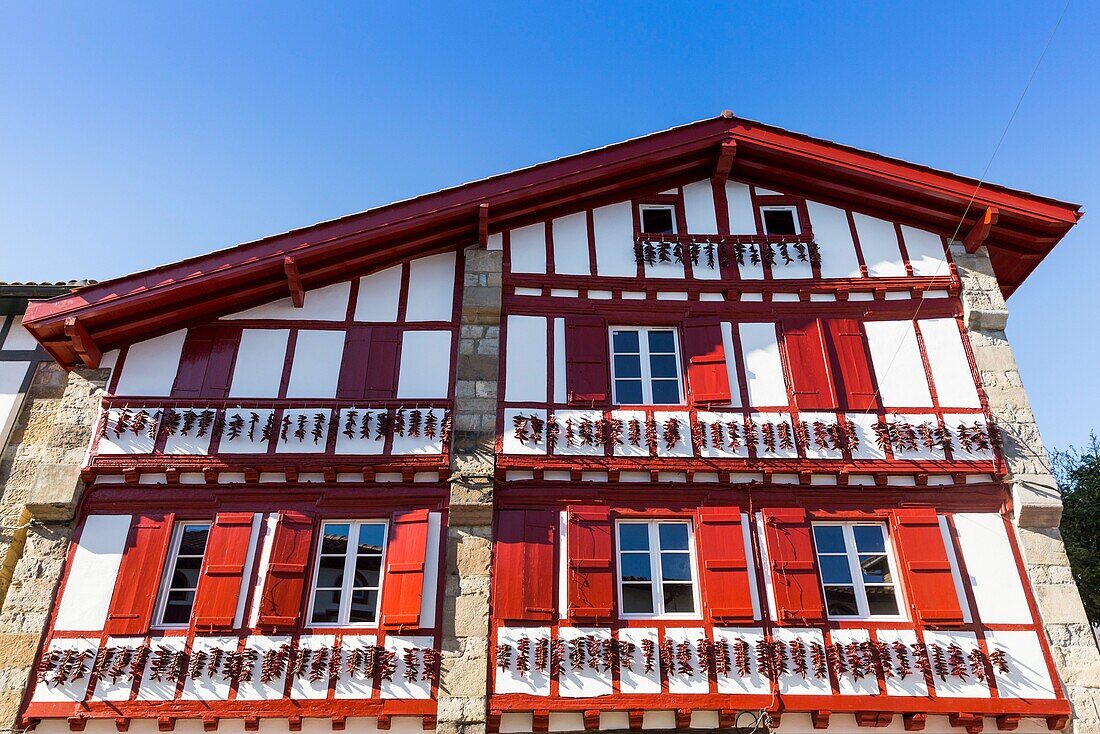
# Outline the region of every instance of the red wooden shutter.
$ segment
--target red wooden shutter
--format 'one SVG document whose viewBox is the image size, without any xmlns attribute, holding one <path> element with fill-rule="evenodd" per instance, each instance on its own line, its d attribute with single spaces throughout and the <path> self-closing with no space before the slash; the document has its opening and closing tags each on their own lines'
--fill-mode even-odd
<svg viewBox="0 0 1100 734">
<path fill-rule="evenodd" d="M 612 615 L 614 592 L 613 566 L 610 512 L 608 508 L 596 506 L 570 506 L 568 510 L 568 548 L 569 552 L 568 597 L 569 617 L 574 620 L 597 621 L 609 621 Z"/>
<path fill-rule="evenodd" d="M 172 392 L 172 397 L 187 398 L 225 398 L 229 390 L 232 372 L 241 335 L 241 328 L 221 325 L 208 325 L 189 329 L 182 349 L 180 362 Z"/>
<path fill-rule="evenodd" d="M 347 331 L 336 393 L 336 398 L 343 400 L 358 400 L 364 397 L 367 366 L 370 354 L 371 332 L 371 327 L 352 327 Z"/>
<path fill-rule="evenodd" d="M 741 524 L 741 516 L 739 507 L 700 507 L 697 512 L 698 529 L 696 536 L 696 545 L 701 573 L 703 599 L 711 620 L 717 623 L 753 621 L 754 617 L 751 599 L 750 579 Z"/>
<path fill-rule="evenodd" d="M 232 629 L 237 609 L 252 531 L 253 514 L 248 512 L 217 513 L 211 528 L 205 551 L 202 570 L 196 594 L 193 617 L 195 627 L 199 629 Z"/>
<path fill-rule="evenodd" d="M 794 624 L 821 621 L 824 617 L 823 595 L 816 568 L 816 558 L 811 527 L 804 509 L 799 508 L 762 509 L 769 559 L 772 567 L 773 587 L 780 624 Z"/>
<path fill-rule="evenodd" d="M 389 326 L 371 327 L 370 349 L 366 364 L 362 398 L 387 400 L 395 397 L 398 383 L 398 357 L 402 331 L 398 328 Z"/>
<path fill-rule="evenodd" d="M 710 318 L 689 318 L 683 322 L 683 351 L 687 369 L 689 389 L 694 403 L 730 403 L 731 397 L 721 326 L 718 320 Z"/>
<path fill-rule="evenodd" d="M 566 361 L 568 401 L 574 404 L 588 404 L 607 403 L 610 391 L 608 344 L 609 336 L 606 321 L 596 316 L 567 316 L 566 321 Z"/>
<path fill-rule="evenodd" d="M 312 515 L 294 511 L 280 511 L 272 543 L 268 566 L 259 611 L 258 625 L 266 629 L 280 628 L 284 629 L 296 626 L 301 617 L 311 556 L 312 539 L 314 531 L 314 519 Z"/>
<path fill-rule="evenodd" d="M 852 319 L 828 319 L 823 322 L 827 333 L 839 406 L 843 409 L 861 411 L 877 409 L 878 403 L 869 358 L 859 321 Z"/>
<path fill-rule="evenodd" d="M 495 618 L 512 621 L 551 621 L 554 613 L 554 546 L 553 542 L 557 513 L 549 510 L 521 510 L 501 510 L 497 515 L 494 570 L 495 592 L 493 606 Z"/>
<path fill-rule="evenodd" d="M 419 509 L 394 513 L 391 522 L 386 552 L 386 574 L 383 581 L 381 611 L 381 625 L 388 628 L 419 627 L 424 578 L 428 529 L 428 510 Z"/>
<path fill-rule="evenodd" d="M 171 540 L 174 519 L 172 514 L 145 514 L 134 517 L 119 569 L 104 628 L 105 633 L 112 635 L 145 635 L 151 625 L 153 612 L 164 570 L 165 559 Z"/>
<path fill-rule="evenodd" d="M 914 614 L 914 621 L 928 625 L 955 625 L 963 623 L 963 616 L 948 557 L 935 510 L 931 508 L 905 508 L 892 511 L 894 534 L 894 548 L 904 575 L 908 598 Z"/>
<path fill-rule="evenodd" d="M 827 359 L 821 335 L 820 327 L 816 319 L 785 319 L 782 323 L 783 335 L 793 388 L 795 404 L 800 409 L 817 410 L 834 408 L 835 404 L 827 366 Z"/>
</svg>

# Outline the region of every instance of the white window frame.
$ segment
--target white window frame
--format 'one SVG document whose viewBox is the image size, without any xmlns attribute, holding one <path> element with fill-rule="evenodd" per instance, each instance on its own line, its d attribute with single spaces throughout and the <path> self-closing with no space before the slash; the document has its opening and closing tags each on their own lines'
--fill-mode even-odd
<svg viewBox="0 0 1100 734">
<path fill-rule="evenodd" d="M 609 327 L 608 333 L 612 394 L 612 401 L 614 405 L 667 407 L 682 406 L 686 404 L 681 353 L 678 331 L 674 326 L 651 326 L 619 325 Z M 673 337 L 673 352 L 676 364 L 676 378 L 679 396 L 679 403 L 654 404 L 653 397 L 648 333 L 652 331 L 669 331 Z M 642 395 L 642 403 L 621 403 L 618 398 L 616 379 L 614 333 L 618 331 L 637 331 L 639 335 L 639 357 L 641 369 Z M 631 380 L 640 378 L 623 377 Z"/>
<path fill-rule="evenodd" d="M 770 235 L 767 228 L 764 212 L 769 211 L 787 211 L 791 212 L 795 231 L 795 235 L 773 235 L 776 236 L 796 236 L 801 235 L 801 225 L 799 217 L 798 207 L 793 205 L 765 205 L 759 207 L 761 225 L 766 235 Z"/>
<path fill-rule="evenodd" d="M 190 626 L 190 619 L 194 613 L 194 604 L 197 599 L 198 588 L 206 562 L 206 553 L 212 529 L 212 522 L 201 520 L 180 520 L 175 522 L 172 532 L 167 558 L 164 567 L 154 617 L 155 622 L 152 626 L 159 629 L 183 629 Z M 207 530 L 207 544 L 204 548 L 200 568 L 199 577 L 196 581 L 195 595 L 188 621 L 183 623 L 167 623 L 163 621 L 167 609 L 168 597 L 171 589 L 171 581 L 176 569 L 185 526 L 205 526 Z"/>
<path fill-rule="evenodd" d="M 848 620 L 907 621 L 905 600 L 892 546 L 892 537 L 885 522 L 872 521 L 815 521 L 811 523 L 811 533 L 814 544 L 815 562 L 818 567 L 818 577 L 826 614 L 829 619 Z M 821 572 L 820 557 L 812 528 L 818 526 L 838 526 L 842 528 L 846 554 L 858 611 L 857 615 L 835 615 L 828 612 L 824 578 Z M 854 536 L 855 526 L 874 526 L 881 529 L 884 540 L 884 551 L 891 576 L 893 589 L 898 611 L 897 615 L 878 615 L 870 613 L 865 586 L 858 560 L 859 555 Z"/>
<path fill-rule="evenodd" d="M 306 619 L 306 626 L 316 628 L 375 628 L 379 626 L 381 611 L 381 604 L 386 568 L 386 555 L 389 539 L 390 523 L 383 519 L 328 519 L 321 522 L 320 537 L 315 554 L 312 583 L 310 584 L 309 601 Z M 358 529 L 365 525 L 378 525 L 383 527 L 375 618 L 374 622 L 349 622 L 353 582 L 355 562 L 358 554 L 350 551 L 354 547 L 353 538 L 358 538 Z M 343 578 L 337 622 L 312 622 L 319 578 L 324 528 L 329 524 L 349 524 L 348 546 L 345 551 Z"/>
<path fill-rule="evenodd" d="M 671 204 L 641 204 L 639 207 L 639 230 L 641 234 L 647 234 L 644 228 L 644 216 L 643 212 L 649 210 L 667 210 L 671 212 L 672 234 L 678 234 L 676 211 L 675 205 Z M 657 233 L 648 233 L 652 235 Z"/>
<path fill-rule="evenodd" d="M 685 620 L 695 620 L 702 619 L 699 573 L 694 538 L 694 526 L 690 520 L 677 518 L 657 518 L 653 519 L 619 519 L 614 524 L 616 565 L 616 584 L 619 615 L 620 619 Z M 660 565 L 659 524 L 680 524 L 686 526 L 688 533 L 688 553 L 692 579 L 690 583 L 692 590 L 694 613 L 669 613 L 664 611 L 663 582 Z M 624 612 L 623 590 L 622 553 L 619 540 L 619 528 L 623 525 L 644 525 L 648 527 L 649 543 L 649 555 L 651 578 L 650 582 L 654 613 L 630 613 Z"/>
</svg>

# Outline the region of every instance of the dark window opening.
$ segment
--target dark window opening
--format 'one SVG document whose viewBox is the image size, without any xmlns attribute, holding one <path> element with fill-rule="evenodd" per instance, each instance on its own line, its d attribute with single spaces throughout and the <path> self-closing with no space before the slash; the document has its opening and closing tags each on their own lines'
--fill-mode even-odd
<svg viewBox="0 0 1100 734">
<path fill-rule="evenodd" d="M 673 209 L 670 207 L 649 207 L 641 209 L 641 229 L 643 233 L 652 234 L 674 234 L 675 230 L 673 214 Z"/>
<path fill-rule="evenodd" d="M 763 212 L 763 217 L 765 232 L 770 235 L 794 235 L 798 233 L 795 220 L 795 212 L 790 209 L 765 209 Z"/>
</svg>

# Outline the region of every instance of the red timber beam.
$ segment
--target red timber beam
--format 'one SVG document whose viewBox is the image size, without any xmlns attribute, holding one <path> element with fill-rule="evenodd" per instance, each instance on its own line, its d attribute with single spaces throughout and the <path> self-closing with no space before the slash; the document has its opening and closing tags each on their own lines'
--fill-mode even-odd
<svg viewBox="0 0 1100 734">
<path fill-rule="evenodd" d="M 98 368 L 102 357 L 102 352 L 88 333 L 80 319 L 74 317 L 70 317 L 65 320 L 64 329 L 65 335 L 69 338 L 73 350 L 85 366 L 93 369 Z"/>
<path fill-rule="evenodd" d="M 303 286 L 301 277 L 296 260 L 293 256 L 288 256 L 283 259 L 283 268 L 285 275 L 292 302 L 295 308 L 304 308 L 304 295 L 305 291 Z"/>
<path fill-rule="evenodd" d="M 721 144 L 711 179 L 715 184 L 722 185 L 727 181 L 735 158 L 737 153 L 737 143 L 736 139 L 730 138 Z"/>
<path fill-rule="evenodd" d="M 478 205 L 478 246 L 483 249 L 487 247 L 489 232 L 489 205 L 486 201 Z"/>
<path fill-rule="evenodd" d="M 999 210 L 995 207 L 987 207 L 978 220 L 973 226 L 964 238 L 963 242 L 966 252 L 971 253 L 975 253 L 980 246 L 984 243 L 989 235 L 992 228 L 997 222 L 999 217 Z"/>
</svg>

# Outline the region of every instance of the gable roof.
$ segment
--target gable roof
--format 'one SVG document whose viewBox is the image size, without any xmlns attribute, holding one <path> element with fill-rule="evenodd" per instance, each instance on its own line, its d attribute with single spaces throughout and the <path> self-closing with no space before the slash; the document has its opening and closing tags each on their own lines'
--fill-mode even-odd
<svg viewBox="0 0 1100 734">
<path fill-rule="evenodd" d="M 135 341 L 289 295 L 287 257 L 301 287 L 312 289 L 413 256 L 429 254 L 478 242 L 486 204 L 489 232 L 497 232 L 618 197 L 631 190 L 673 179 L 696 180 L 714 175 L 720 160 L 733 166 L 728 175 L 783 192 L 812 198 L 949 235 L 958 230 L 962 239 L 990 209 L 996 215 L 984 238 L 1002 289 L 1009 295 L 1081 217 L 1080 206 L 991 184 L 949 173 L 726 114 L 447 189 L 92 285 L 49 300 L 29 304 L 24 324 L 62 366 L 98 362 L 97 354 Z"/>
</svg>

